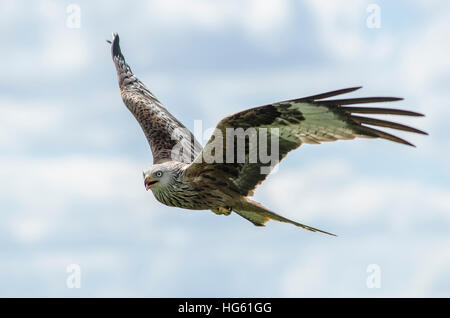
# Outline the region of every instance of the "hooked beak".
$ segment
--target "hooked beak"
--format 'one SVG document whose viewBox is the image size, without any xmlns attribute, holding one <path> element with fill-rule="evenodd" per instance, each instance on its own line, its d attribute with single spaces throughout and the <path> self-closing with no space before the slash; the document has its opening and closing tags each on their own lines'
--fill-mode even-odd
<svg viewBox="0 0 450 318">
<path fill-rule="evenodd" d="M 146 177 L 144 182 L 146 190 L 148 191 L 152 186 L 159 182 L 159 181 L 154 179 L 150 177 Z"/>
</svg>

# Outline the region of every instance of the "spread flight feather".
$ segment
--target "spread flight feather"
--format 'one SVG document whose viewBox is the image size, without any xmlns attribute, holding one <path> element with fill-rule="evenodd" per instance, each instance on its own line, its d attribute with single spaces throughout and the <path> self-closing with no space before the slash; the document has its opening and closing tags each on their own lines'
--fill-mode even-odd
<svg viewBox="0 0 450 318">
<path fill-rule="evenodd" d="M 407 145 L 413 146 L 410 142 L 374 127 L 383 127 L 420 134 L 426 134 L 426 132 L 395 122 L 368 117 L 373 114 L 382 115 L 424 116 L 416 112 L 399 109 L 359 106 L 360 104 L 394 102 L 403 99 L 394 97 L 334 98 L 357 90 L 362 87 L 353 87 L 251 108 L 226 117 L 219 122 L 215 130 L 221 133 L 212 136 L 203 149 L 190 131 L 164 108 L 162 104 L 132 72 L 121 51 L 118 34 L 113 34 L 111 45 L 112 56 L 117 72 L 120 91 L 124 103 L 139 123 L 147 139 L 153 154 L 153 165 L 144 172 L 144 182 L 147 189 L 151 189 L 157 200 L 169 206 L 198 210 L 208 209 L 218 214 L 228 215 L 233 211 L 250 221 L 257 226 L 263 226 L 269 219 L 290 223 L 311 231 L 332 234 L 285 218 L 250 200 L 256 187 L 267 177 L 268 173 L 261 173 L 261 168 L 273 169 L 274 163 L 253 162 L 249 161 L 249 146 L 244 147 L 245 162 L 225 158 L 231 142 L 226 136 L 226 129 L 253 129 L 258 132 L 264 128 L 267 145 L 272 137 L 272 129 L 276 129 L 278 141 L 278 157 L 275 164 L 286 157 L 287 153 L 305 144 L 318 144 L 325 142 L 358 138 L 380 138 Z M 221 149 L 222 157 L 218 160 L 210 163 L 202 159 L 210 149 Z"/>
</svg>

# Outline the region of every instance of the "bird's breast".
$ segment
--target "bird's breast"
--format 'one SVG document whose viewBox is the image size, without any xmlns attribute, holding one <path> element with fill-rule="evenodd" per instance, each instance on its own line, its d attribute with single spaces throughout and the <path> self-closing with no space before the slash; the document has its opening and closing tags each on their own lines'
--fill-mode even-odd
<svg viewBox="0 0 450 318">
<path fill-rule="evenodd" d="M 195 188 L 186 188 L 182 189 L 178 189 L 170 191 L 158 190 L 154 190 L 153 193 L 156 199 L 161 203 L 168 206 L 196 210 L 207 210 L 221 206 L 226 206 L 229 200 L 227 196 L 218 191 L 210 192 Z"/>
</svg>

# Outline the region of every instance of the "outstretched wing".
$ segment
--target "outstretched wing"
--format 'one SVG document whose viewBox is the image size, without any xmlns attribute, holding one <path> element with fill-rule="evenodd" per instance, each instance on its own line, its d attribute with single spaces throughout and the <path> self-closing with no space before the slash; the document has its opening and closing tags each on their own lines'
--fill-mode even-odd
<svg viewBox="0 0 450 318">
<path fill-rule="evenodd" d="M 274 165 L 285 157 L 287 153 L 303 144 L 319 144 L 323 142 L 360 137 L 373 138 L 381 138 L 412 146 L 408 141 L 369 126 L 379 126 L 423 134 L 427 134 L 417 129 L 393 122 L 361 116 L 355 114 L 383 114 L 414 116 L 424 116 L 419 113 L 397 109 L 351 106 L 358 104 L 397 101 L 402 98 L 386 97 L 377 97 L 342 99 L 326 99 L 334 96 L 354 91 L 362 87 L 354 87 L 302 98 L 275 103 L 246 110 L 227 117 L 220 121 L 215 132 L 199 156 L 186 170 L 186 174 L 193 178 L 200 177 L 208 178 L 214 182 L 219 182 L 244 196 L 251 195 L 258 184 L 264 180 L 270 170 Z M 258 154 L 257 160 L 250 160 L 256 149 L 251 147 L 256 139 L 252 140 L 249 134 L 245 135 L 245 148 L 241 148 L 245 155 L 245 161 L 238 160 L 237 152 L 239 143 L 234 136 L 227 135 L 227 129 L 231 128 L 230 132 L 238 128 L 242 128 L 246 131 L 253 127 L 258 133 L 258 145 L 264 145 L 264 137 L 268 150 L 268 154 L 272 153 L 271 145 L 272 135 L 276 133 L 272 128 L 278 128 L 278 155 L 275 162 L 263 162 Z M 215 161 L 211 162 L 211 152 L 215 157 Z M 264 127 L 266 134 L 259 134 Z M 226 154 L 233 154 L 232 161 Z"/>
<path fill-rule="evenodd" d="M 155 164 L 170 160 L 185 162 L 192 162 L 195 157 L 200 153 L 202 148 L 191 132 L 165 109 L 160 102 L 132 72 L 129 66 L 126 62 L 119 45 L 119 38 L 118 34 L 113 34 L 113 38 L 111 44 L 111 50 L 112 58 L 116 67 L 121 95 L 124 102 L 127 107 L 135 117 L 143 130 L 151 148 L 153 155 L 153 161 Z"/>
</svg>

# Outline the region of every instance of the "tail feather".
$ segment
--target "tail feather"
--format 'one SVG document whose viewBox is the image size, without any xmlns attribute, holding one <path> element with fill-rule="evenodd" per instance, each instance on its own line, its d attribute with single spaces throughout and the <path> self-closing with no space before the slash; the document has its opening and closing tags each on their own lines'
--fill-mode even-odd
<svg viewBox="0 0 450 318">
<path fill-rule="evenodd" d="M 236 213 L 246 219 L 252 223 L 256 226 L 265 226 L 265 222 L 266 224 L 270 219 L 270 218 L 258 212 L 251 211 L 245 210 L 232 210 Z"/>
<path fill-rule="evenodd" d="M 238 208 L 233 208 L 233 211 L 251 222 L 257 226 L 264 226 L 270 220 L 275 220 L 281 222 L 289 223 L 307 230 L 314 232 L 319 232 L 330 235 L 335 236 L 337 235 L 306 225 L 302 224 L 286 218 L 271 211 L 267 209 L 260 204 L 256 202 L 247 199 L 247 200 L 242 202 L 241 206 Z"/>
</svg>

